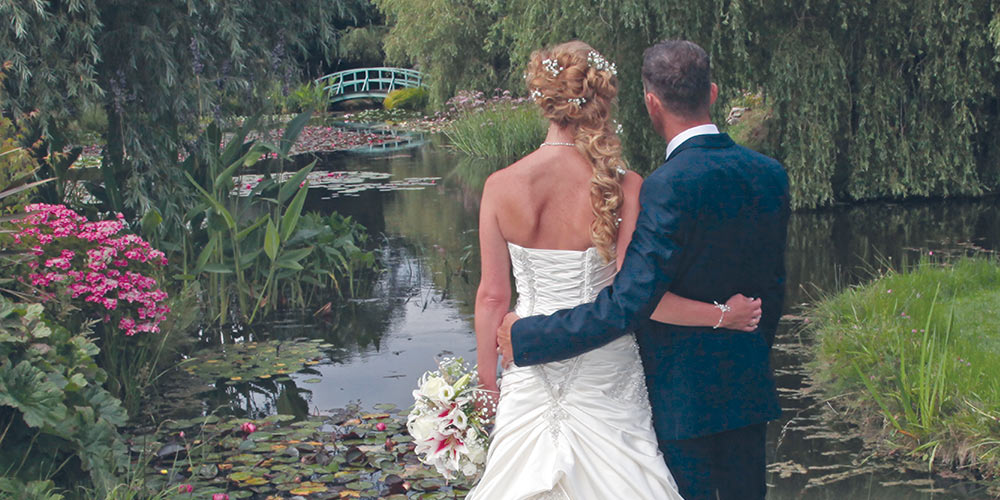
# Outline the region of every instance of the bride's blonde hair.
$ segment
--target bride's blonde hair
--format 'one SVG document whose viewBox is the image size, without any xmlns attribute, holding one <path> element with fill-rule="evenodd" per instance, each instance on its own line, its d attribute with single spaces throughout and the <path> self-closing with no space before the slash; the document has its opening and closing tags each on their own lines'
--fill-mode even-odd
<svg viewBox="0 0 1000 500">
<path fill-rule="evenodd" d="M 579 41 L 572 41 L 546 49 L 535 51 L 531 56 L 525 75 L 529 91 L 541 109 L 544 117 L 562 127 L 575 126 L 575 145 L 591 164 L 593 169 L 590 192 L 594 220 L 591 226 L 591 239 L 605 261 L 613 260 L 613 246 L 617 237 L 618 215 L 623 199 L 622 182 L 625 172 L 625 164 L 621 154 L 621 143 L 611 118 L 612 104 L 619 91 L 615 68 L 586 43 Z"/>
</svg>

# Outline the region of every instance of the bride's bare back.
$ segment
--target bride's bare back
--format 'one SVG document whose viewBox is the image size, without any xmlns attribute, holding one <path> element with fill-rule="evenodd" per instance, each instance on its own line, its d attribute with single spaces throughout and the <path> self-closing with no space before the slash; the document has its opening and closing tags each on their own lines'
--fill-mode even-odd
<svg viewBox="0 0 1000 500">
<path fill-rule="evenodd" d="M 481 210 L 494 213 L 496 226 L 504 241 L 530 248 L 584 250 L 595 245 L 591 240 L 591 225 L 594 220 L 590 190 L 593 169 L 588 161 L 573 146 L 544 146 L 512 165 L 491 175 L 484 189 Z M 631 171 L 625 177 L 623 184 L 623 202 L 618 214 L 622 219 L 618 249 L 623 253 L 628 241 L 621 241 L 621 236 L 631 235 L 637 213 L 639 189 L 641 185 L 641 177 Z"/>
</svg>

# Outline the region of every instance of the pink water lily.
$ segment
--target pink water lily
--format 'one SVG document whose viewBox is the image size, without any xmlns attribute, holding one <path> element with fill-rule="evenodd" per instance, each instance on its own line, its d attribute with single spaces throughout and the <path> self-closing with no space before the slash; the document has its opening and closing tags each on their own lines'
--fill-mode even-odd
<svg viewBox="0 0 1000 500">
<path fill-rule="evenodd" d="M 258 428 L 254 423 L 250 422 L 246 422 L 241 425 L 241 430 L 246 433 L 248 434 L 252 434 L 252 433 L 257 431 L 259 429 Z"/>
<path fill-rule="evenodd" d="M 191 484 L 181 484 L 178 489 L 180 493 L 192 493 L 194 488 Z"/>
</svg>

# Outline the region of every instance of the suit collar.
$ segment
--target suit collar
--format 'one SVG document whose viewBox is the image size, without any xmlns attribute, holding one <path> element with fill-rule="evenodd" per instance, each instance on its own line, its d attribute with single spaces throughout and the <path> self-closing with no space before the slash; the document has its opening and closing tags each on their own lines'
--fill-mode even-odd
<svg viewBox="0 0 1000 500">
<path fill-rule="evenodd" d="M 695 136 L 683 142 L 673 150 L 667 158 L 667 162 L 683 150 L 694 148 L 712 148 L 714 149 L 732 147 L 736 143 L 725 133 L 719 133 L 717 134 L 707 134 Z"/>
</svg>

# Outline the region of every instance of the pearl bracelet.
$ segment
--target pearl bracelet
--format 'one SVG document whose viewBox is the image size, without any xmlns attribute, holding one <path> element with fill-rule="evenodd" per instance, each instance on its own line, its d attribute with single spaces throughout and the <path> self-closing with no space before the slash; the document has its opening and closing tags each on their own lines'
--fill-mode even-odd
<svg viewBox="0 0 1000 500">
<path fill-rule="evenodd" d="M 728 305 L 724 304 L 719 304 L 717 301 L 713 301 L 715 307 L 721 311 L 721 314 L 718 323 L 712 329 L 716 329 L 720 328 L 723 322 L 726 313 L 732 310 Z"/>
</svg>

